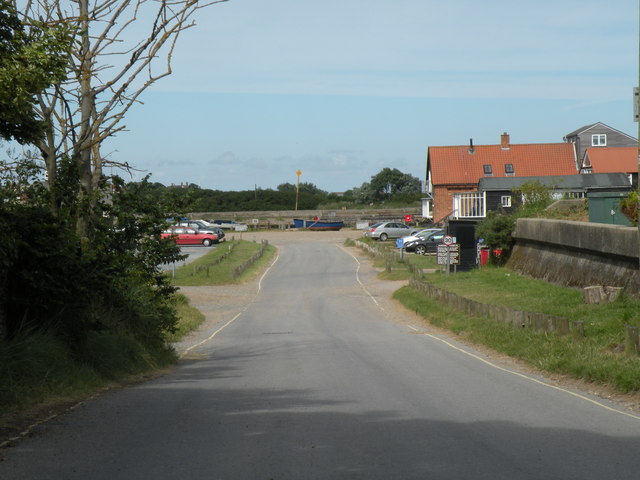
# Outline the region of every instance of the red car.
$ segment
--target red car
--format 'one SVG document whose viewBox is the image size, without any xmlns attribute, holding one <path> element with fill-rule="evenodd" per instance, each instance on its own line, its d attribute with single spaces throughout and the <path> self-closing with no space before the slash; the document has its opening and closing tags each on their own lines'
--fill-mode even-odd
<svg viewBox="0 0 640 480">
<path fill-rule="evenodd" d="M 175 226 L 169 228 L 162 233 L 161 234 L 161 238 L 169 238 L 175 240 L 176 244 L 181 245 L 199 245 L 210 246 L 214 243 L 218 243 L 218 237 L 216 234 L 208 233 L 202 233 L 193 228 L 179 226 Z"/>
</svg>

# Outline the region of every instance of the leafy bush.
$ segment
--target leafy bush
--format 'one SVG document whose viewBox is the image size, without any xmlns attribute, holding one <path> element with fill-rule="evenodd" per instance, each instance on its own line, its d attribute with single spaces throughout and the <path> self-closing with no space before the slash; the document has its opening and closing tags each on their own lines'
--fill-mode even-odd
<svg viewBox="0 0 640 480">
<path fill-rule="evenodd" d="M 638 222 L 638 191 L 632 191 L 629 195 L 620 202 L 620 208 L 623 214 L 629 219 L 632 224 L 637 226 Z"/>
<path fill-rule="evenodd" d="M 550 188 L 546 187 L 536 180 L 532 182 L 526 182 L 513 192 L 522 197 L 522 203 L 514 213 L 508 214 L 502 211 L 494 211 L 488 212 L 486 217 L 476 228 L 476 238 L 483 238 L 483 245 L 489 247 L 491 251 L 498 250 L 503 252 L 498 256 L 491 255 L 489 260 L 493 263 L 502 264 L 506 263 L 514 243 L 512 236 L 517 218 L 526 217 L 534 217 L 551 204 L 553 200 Z"/>
<path fill-rule="evenodd" d="M 509 215 L 494 211 L 488 213 L 484 221 L 478 224 L 476 228 L 476 237 L 483 240 L 483 245 L 488 247 L 490 251 L 501 250 L 502 254 L 499 256 L 490 255 L 491 263 L 503 263 L 508 257 L 509 253 L 513 247 L 514 241 L 512 234 L 515 227 L 516 215 Z"/>
</svg>

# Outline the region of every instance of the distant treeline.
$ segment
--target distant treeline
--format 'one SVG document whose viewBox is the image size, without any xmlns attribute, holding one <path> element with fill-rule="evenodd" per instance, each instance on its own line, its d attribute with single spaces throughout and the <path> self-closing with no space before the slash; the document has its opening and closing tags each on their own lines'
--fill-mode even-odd
<svg viewBox="0 0 640 480">
<path fill-rule="evenodd" d="M 296 206 L 296 190 L 298 190 L 297 208 L 301 210 L 309 210 L 321 208 L 334 208 L 338 206 L 357 207 L 363 205 L 387 203 L 410 204 L 418 201 L 421 195 L 420 180 L 408 174 L 404 174 L 396 169 L 385 168 L 368 182 L 339 194 L 323 191 L 311 183 L 300 183 L 299 187 L 290 183 L 283 183 L 275 189 L 259 189 L 243 191 L 225 191 L 204 189 L 195 184 L 176 186 L 165 186 L 159 183 L 148 184 L 152 195 L 157 195 L 158 199 L 169 196 L 184 206 L 186 210 L 203 212 L 208 211 L 224 212 L 230 211 L 294 210 Z"/>
</svg>

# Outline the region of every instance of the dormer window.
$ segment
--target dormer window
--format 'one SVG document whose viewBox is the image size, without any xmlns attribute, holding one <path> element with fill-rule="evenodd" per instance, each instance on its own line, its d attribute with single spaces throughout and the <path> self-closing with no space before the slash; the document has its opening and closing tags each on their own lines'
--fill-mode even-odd
<svg viewBox="0 0 640 480">
<path fill-rule="evenodd" d="M 596 135 L 592 135 L 592 146 L 606 146 L 607 142 L 606 134 L 594 134 Z"/>
<path fill-rule="evenodd" d="M 506 164 L 504 165 L 505 169 L 505 175 L 508 176 L 514 176 L 515 174 L 513 164 Z"/>
<path fill-rule="evenodd" d="M 493 176 L 492 170 L 492 166 L 490 164 L 487 164 L 483 165 L 483 171 L 485 176 Z"/>
</svg>

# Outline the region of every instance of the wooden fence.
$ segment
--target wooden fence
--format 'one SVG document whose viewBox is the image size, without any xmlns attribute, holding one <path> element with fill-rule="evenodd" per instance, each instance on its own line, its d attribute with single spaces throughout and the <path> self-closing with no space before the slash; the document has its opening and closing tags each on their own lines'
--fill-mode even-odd
<svg viewBox="0 0 640 480">
<path fill-rule="evenodd" d="M 199 273 L 203 271 L 205 272 L 205 276 L 209 277 L 210 268 L 220 263 L 226 259 L 232 252 L 238 244 L 236 243 L 230 243 L 226 252 L 220 256 L 206 263 L 197 265 L 193 265 L 193 268 L 189 275 L 194 276 Z"/>
<path fill-rule="evenodd" d="M 234 281 L 238 277 L 257 261 L 263 256 L 265 251 L 268 246 L 268 241 L 262 240 L 260 249 L 251 257 L 233 270 L 232 275 Z"/>
</svg>

